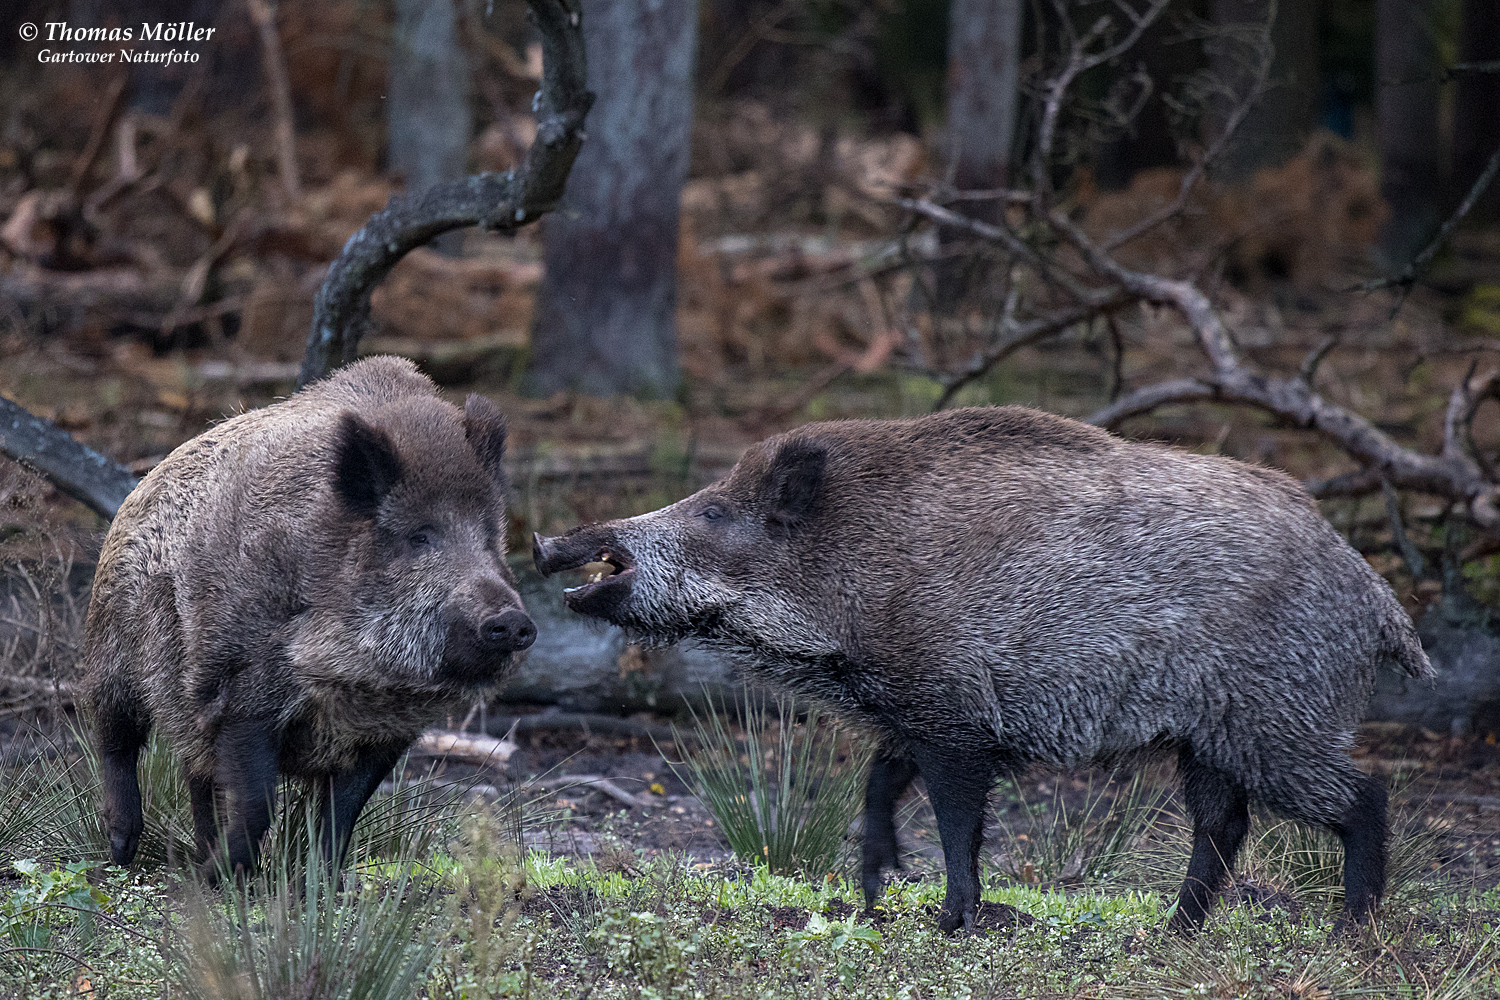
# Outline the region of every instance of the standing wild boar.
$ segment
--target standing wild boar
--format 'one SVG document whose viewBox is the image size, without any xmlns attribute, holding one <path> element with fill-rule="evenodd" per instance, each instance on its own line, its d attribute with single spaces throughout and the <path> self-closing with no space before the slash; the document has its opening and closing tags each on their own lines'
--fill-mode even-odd
<svg viewBox="0 0 1500 1000">
<path fill-rule="evenodd" d="M 106 538 L 97 571 L 86 630 L 86 696 L 103 773 L 103 810 L 116 863 L 131 861 L 143 826 L 136 760 L 153 723 L 184 759 L 199 850 L 211 875 L 220 797 L 227 793 L 227 858 L 235 870 L 253 869 L 274 805 L 278 773 L 302 777 L 317 791 L 325 858 L 340 864 L 353 822 L 378 784 L 425 726 L 502 678 L 514 654 L 536 638 L 505 560 L 504 418 L 492 402 L 472 394 L 462 411 L 438 398 L 433 384 L 405 360 L 382 357 L 363 360 L 275 405 L 232 418 L 176 449 L 139 484 L 122 506 Z"/>
<path fill-rule="evenodd" d="M 1382 785 L 1357 770 L 1348 757 L 1356 722 L 1383 661 L 1420 676 L 1430 670 L 1409 620 L 1388 587 L 1324 520 L 1298 484 L 1282 474 L 1231 460 L 1125 441 L 1075 421 L 1016 407 L 953 410 L 911 420 L 814 423 L 753 446 L 723 481 L 662 510 L 535 540 L 536 565 L 544 574 L 602 561 L 613 573 L 566 592 L 568 606 L 659 642 L 695 637 L 729 654 L 755 677 L 817 700 L 878 732 L 884 741 L 867 790 L 864 888 L 870 904 L 879 892 L 881 867 L 896 863 L 892 803 L 917 772 L 924 778 L 937 820 L 948 872 L 942 929 L 971 925 L 979 895 L 978 865 L 986 797 L 996 774 L 1036 761 L 1071 766 L 1120 760 L 1144 751 L 1174 751 L 1194 829 L 1194 847 L 1173 924 L 1187 931 L 1200 925 L 1247 832 L 1249 800 L 1338 833 L 1345 847 L 1345 915 L 1362 920 L 1384 892 L 1386 804 Z"/>
</svg>

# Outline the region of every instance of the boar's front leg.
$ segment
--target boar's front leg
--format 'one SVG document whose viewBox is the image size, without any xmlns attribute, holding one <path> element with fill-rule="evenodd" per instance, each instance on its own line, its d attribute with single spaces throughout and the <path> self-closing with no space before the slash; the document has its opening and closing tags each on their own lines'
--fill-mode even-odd
<svg viewBox="0 0 1500 1000">
<path fill-rule="evenodd" d="M 103 791 L 103 814 L 110 840 L 112 861 L 121 865 L 129 864 L 136 854 L 144 824 L 138 774 L 139 754 L 147 739 L 149 726 L 131 712 L 99 712 L 96 724 L 98 728 L 97 750 L 99 757 Z"/>
<path fill-rule="evenodd" d="M 972 929 L 980 896 L 979 863 L 986 803 L 995 773 L 993 762 L 984 755 L 955 753 L 952 748 L 914 747 L 913 756 L 924 781 L 936 818 L 945 859 L 947 883 L 945 900 L 939 919 L 939 929 L 947 934 L 959 928 Z"/>
<path fill-rule="evenodd" d="M 372 746 L 362 751 L 353 767 L 318 781 L 318 813 L 321 822 L 320 841 L 324 860 L 337 868 L 342 868 L 353 826 L 365 804 L 409 746 L 405 743 Z"/>
<path fill-rule="evenodd" d="M 252 872 L 256 867 L 261 841 L 270 824 L 275 804 L 280 760 L 281 735 L 270 719 L 248 719 L 224 723 L 217 738 L 218 781 L 229 793 L 227 836 L 227 859 L 230 871 L 237 875 Z M 211 881 L 216 877 L 215 859 L 211 859 L 204 865 L 204 873 Z"/>
<path fill-rule="evenodd" d="M 911 758 L 880 752 L 872 763 L 867 784 L 864 829 L 862 880 L 867 909 L 873 909 L 882 887 L 881 873 L 884 868 L 901 868 L 894 824 L 894 806 L 917 773 L 917 766 Z"/>
</svg>

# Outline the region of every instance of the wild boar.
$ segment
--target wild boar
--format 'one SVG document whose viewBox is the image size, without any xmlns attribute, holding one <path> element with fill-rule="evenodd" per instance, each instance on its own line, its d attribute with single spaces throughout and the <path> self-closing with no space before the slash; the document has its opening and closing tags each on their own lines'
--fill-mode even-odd
<svg viewBox="0 0 1500 1000">
<path fill-rule="evenodd" d="M 897 852 L 890 806 L 916 772 L 922 775 L 936 815 L 948 876 L 940 927 L 971 926 L 979 896 L 979 858 L 986 798 L 996 774 L 1039 762 L 1072 767 L 1173 751 L 1194 828 L 1192 856 L 1174 917 L 1177 929 L 1194 930 L 1224 885 L 1247 828 L 1249 801 L 1339 833 L 1345 848 L 1345 916 L 1362 920 L 1383 894 L 1387 802 L 1382 785 L 1355 768 L 1348 753 L 1378 666 L 1388 661 L 1417 676 L 1430 670 L 1408 617 L 1385 582 L 1325 521 L 1297 482 L 1278 472 L 1226 459 L 1124 440 L 1072 420 L 1017 407 L 960 409 L 907 420 L 813 423 L 752 446 L 724 480 L 662 510 L 534 540 L 535 563 L 544 574 L 602 561 L 613 571 L 565 593 L 569 607 L 660 643 L 694 637 L 730 655 L 751 677 L 822 702 L 879 734 L 883 747 L 868 783 L 863 885 L 871 905 Z"/>
<path fill-rule="evenodd" d="M 272 406 L 233 417 L 179 447 L 145 477 L 120 508 L 103 544 L 87 622 L 85 699 L 103 772 L 103 810 L 115 863 L 133 859 L 143 826 L 137 758 L 153 724 L 184 761 L 199 851 L 210 878 L 215 870 L 220 799 L 227 798 L 227 860 L 235 871 L 253 869 L 273 811 L 279 773 L 307 780 L 317 796 L 324 855 L 339 865 L 355 819 L 382 779 L 425 726 L 502 680 L 513 657 L 536 637 L 505 559 L 505 418 L 488 399 L 470 394 L 462 411 L 437 397 L 434 384 L 403 359 L 380 357 L 360 361 Z"/>
</svg>

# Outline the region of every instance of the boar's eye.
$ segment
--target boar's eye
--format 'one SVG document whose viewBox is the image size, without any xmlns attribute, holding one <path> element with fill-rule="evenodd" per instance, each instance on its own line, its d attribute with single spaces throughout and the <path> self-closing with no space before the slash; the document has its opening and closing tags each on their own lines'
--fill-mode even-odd
<svg viewBox="0 0 1500 1000">
<path fill-rule="evenodd" d="M 411 533 L 407 539 L 408 546 L 413 550 L 419 550 L 430 548 L 433 543 L 433 529 L 429 527 L 423 527 Z"/>
<path fill-rule="evenodd" d="M 698 512 L 698 516 L 709 522 L 715 522 L 725 517 L 724 509 L 716 505 L 709 505 Z"/>
</svg>

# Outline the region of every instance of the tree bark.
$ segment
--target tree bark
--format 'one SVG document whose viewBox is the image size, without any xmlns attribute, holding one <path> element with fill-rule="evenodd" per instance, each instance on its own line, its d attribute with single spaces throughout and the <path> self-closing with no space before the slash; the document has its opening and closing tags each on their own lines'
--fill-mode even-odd
<svg viewBox="0 0 1500 1000">
<path fill-rule="evenodd" d="M 1433 0 L 1377 0 L 1376 104 L 1382 177 L 1380 190 L 1391 210 L 1379 238 L 1381 264 L 1388 270 L 1400 269 L 1420 251 L 1440 225 L 1443 216 L 1438 118 L 1441 62 L 1436 43 Z"/>
<path fill-rule="evenodd" d="M 584 29 L 590 89 L 600 96 L 590 120 L 589 139 L 568 180 L 563 210 L 546 219 L 543 229 L 545 274 L 537 299 L 532 339 L 533 363 L 526 382 L 530 391 L 543 396 L 565 388 L 592 395 L 633 394 L 649 398 L 671 397 L 678 383 L 675 320 L 675 291 L 680 192 L 688 166 L 697 9 L 694 0 L 584 0 Z"/>
<path fill-rule="evenodd" d="M 1224 180 L 1238 181 L 1265 167 L 1278 166 L 1298 153 L 1317 124 L 1319 92 L 1317 3 L 1313 0 L 1280 0 L 1269 32 L 1274 55 L 1269 88 L 1246 118 L 1219 161 L 1215 173 Z M 1272 9 L 1269 0 L 1213 0 L 1211 7 L 1213 23 L 1223 29 L 1252 31 L 1265 25 Z M 1242 46 L 1219 38 L 1207 44 L 1213 74 L 1241 94 L 1253 73 Z M 1210 121 L 1209 134 L 1218 134 L 1221 123 Z"/>
<path fill-rule="evenodd" d="M 1453 167 L 1452 188 L 1459 199 L 1484 170 L 1490 157 L 1500 145 L 1500 71 L 1464 71 L 1458 77 L 1454 122 Z M 1465 0 L 1460 34 L 1458 60 L 1459 64 L 1500 63 L 1500 0 Z M 1500 219 L 1500 186 L 1492 185 L 1470 213 L 1471 217 L 1486 221 Z"/>
<path fill-rule="evenodd" d="M 466 55 L 458 39 L 458 26 L 454 0 L 395 0 L 396 17 L 388 66 L 388 91 L 386 104 L 389 168 L 404 175 L 406 192 L 420 193 L 441 182 L 455 179 L 466 174 L 468 146 L 474 127 L 469 103 L 470 79 Z M 433 241 L 445 253 L 457 252 L 456 232 Z"/>
<path fill-rule="evenodd" d="M 1021 35 L 1024 11 L 1022 0 L 954 0 L 950 13 L 947 71 L 947 144 L 952 185 L 960 191 L 1002 188 L 1007 185 L 1017 112 L 1017 93 Z M 965 254 L 947 260 L 950 254 L 958 254 L 969 241 L 953 229 L 940 232 L 943 261 L 937 269 L 936 304 L 941 311 L 952 312 L 971 291 L 986 280 L 983 255 Z M 962 210 L 969 216 L 989 222 L 997 221 L 1002 201 L 967 202 Z"/>
</svg>

